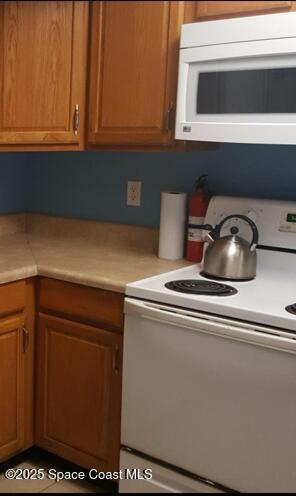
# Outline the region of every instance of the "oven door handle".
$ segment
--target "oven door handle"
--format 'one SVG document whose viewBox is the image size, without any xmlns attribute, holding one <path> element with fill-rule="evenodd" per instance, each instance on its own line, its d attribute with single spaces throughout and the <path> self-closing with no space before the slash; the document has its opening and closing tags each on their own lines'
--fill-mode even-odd
<svg viewBox="0 0 296 496">
<path fill-rule="evenodd" d="M 278 335 L 275 334 L 275 330 L 270 329 L 266 327 L 264 331 L 256 329 L 255 325 L 248 328 L 243 328 L 225 321 L 221 317 L 221 322 L 212 320 L 210 315 L 205 317 L 189 315 L 186 315 L 186 312 L 173 307 L 165 307 L 138 300 L 127 298 L 125 300 L 125 314 L 132 314 L 144 319 L 198 332 L 214 335 L 219 337 L 236 341 L 244 342 L 248 344 L 288 352 L 296 355 L 296 339 Z"/>
</svg>

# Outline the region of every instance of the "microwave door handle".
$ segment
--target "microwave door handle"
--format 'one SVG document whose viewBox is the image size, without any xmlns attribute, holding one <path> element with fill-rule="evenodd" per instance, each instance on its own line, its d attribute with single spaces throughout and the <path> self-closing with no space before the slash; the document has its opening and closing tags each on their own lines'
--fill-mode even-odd
<svg viewBox="0 0 296 496">
<path fill-rule="evenodd" d="M 296 354 L 296 340 L 276 335 L 271 329 L 269 334 L 266 328 L 266 332 L 256 330 L 255 326 L 249 329 L 245 329 L 226 323 L 222 323 L 214 321 L 209 318 L 202 318 L 195 316 L 180 314 L 177 309 L 171 310 L 155 306 L 151 306 L 141 301 L 134 301 L 130 299 L 126 299 L 125 306 L 125 310 L 127 314 L 138 314 L 139 317 L 144 319 L 198 332 L 215 335 L 221 338 L 248 343 L 249 344 L 291 353 Z"/>
</svg>

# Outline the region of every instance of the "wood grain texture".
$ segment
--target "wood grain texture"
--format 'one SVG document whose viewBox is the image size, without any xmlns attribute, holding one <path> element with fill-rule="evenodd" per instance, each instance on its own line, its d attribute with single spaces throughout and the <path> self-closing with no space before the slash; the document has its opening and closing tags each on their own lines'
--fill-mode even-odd
<svg viewBox="0 0 296 496">
<path fill-rule="evenodd" d="M 40 314 L 38 328 L 36 430 L 36 443 L 43 448 L 82 466 L 88 468 L 93 467 L 102 470 L 118 470 L 119 461 L 121 391 L 122 337 L 118 334 L 53 317 Z M 113 352 L 118 347 L 116 371 L 113 366 Z"/>
<path fill-rule="evenodd" d="M 22 311 L 24 309 L 26 301 L 25 296 L 26 288 L 26 284 L 25 280 L 21 280 L 16 282 L 0 285 L 0 315 L 6 315 Z"/>
<path fill-rule="evenodd" d="M 175 106 L 177 77 L 177 65 L 179 33 L 184 14 L 184 2 L 149 1 L 127 2 L 97 2 L 92 2 L 89 103 L 88 140 L 89 144 L 118 145 L 167 145 L 173 143 L 173 132 L 166 129 L 166 113 L 171 103 Z M 174 117 L 172 112 L 170 127 L 173 128 Z"/>
<path fill-rule="evenodd" d="M 269 13 L 269 12 L 293 10 L 293 1 L 200 1 L 196 2 L 196 20 L 200 20 L 210 18 L 215 18 L 215 19 L 228 17 L 248 15 L 252 14 Z"/>
<path fill-rule="evenodd" d="M 6 1 L 0 3 L 0 27 L 1 31 L 0 44 L 0 145 L 15 144 L 79 144 L 83 141 L 84 131 L 84 108 L 86 61 L 87 19 L 88 7 L 87 2 L 55 1 Z M 80 126 L 77 136 L 74 135 L 73 120 L 75 103 L 80 105 Z"/>
<path fill-rule="evenodd" d="M 41 277 L 39 283 L 39 308 L 42 312 L 49 311 L 54 314 L 67 317 L 73 320 L 80 320 L 89 323 L 97 323 L 104 327 L 120 331 L 123 327 L 123 307 L 124 295 L 110 291 L 103 290 L 57 280 L 49 278 Z"/>
<path fill-rule="evenodd" d="M 200 2 L 195 1 L 191 0 L 187 0 L 185 3 L 184 18 L 184 23 L 188 23 L 195 22 L 197 17 L 198 5 Z"/>
<path fill-rule="evenodd" d="M 25 384 L 24 375 L 24 354 L 22 348 L 22 330 L 23 320 L 21 314 L 20 316 L 8 317 L 0 320 L 0 425 L 0 461 L 10 456 L 23 449 L 25 436 L 24 409 Z"/>
</svg>

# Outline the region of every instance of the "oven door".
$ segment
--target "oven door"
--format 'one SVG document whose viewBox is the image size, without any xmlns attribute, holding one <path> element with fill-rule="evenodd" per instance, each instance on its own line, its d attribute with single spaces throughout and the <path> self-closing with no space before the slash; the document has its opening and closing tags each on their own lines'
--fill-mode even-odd
<svg viewBox="0 0 296 496">
<path fill-rule="evenodd" d="M 296 99 L 295 95 L 296 79 L 296 38 L 221 44 L 209 46 L 181 49 L 180 53 L 176 126 L 176 138 L 184 140 L 199 140 L 225 142 L 290 144 L 296 144 Z"/>
<path fill-rule="evenodd" d="M 200 480 L 242 492 L 296 492 L 296 472 L 295 467 L 296 449 L 296 341 L 293 334 L 268 328 L 153 303 L 125 298 L 125 311 L 123 385 L 122 410 L 122 445 L 143 456 L 183 473 L 188 477 L 194 476 Z"/>
</svg>

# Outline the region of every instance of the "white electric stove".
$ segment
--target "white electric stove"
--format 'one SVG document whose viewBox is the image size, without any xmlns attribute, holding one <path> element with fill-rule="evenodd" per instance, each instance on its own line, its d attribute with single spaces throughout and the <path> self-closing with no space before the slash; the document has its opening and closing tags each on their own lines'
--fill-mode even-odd
<svg viewBox="0 0 296 496">
<path fill-rule="evenodd" d="M 129 296 L 190 309 L 257 323 L 278 327 L 296 332 L 296 316 L 286 311 L 286 306 L 296 303 L 296 254 L 270 251 L 258 248 L 257 253 L 257 261 L 258 265 L 256 278 L 250 281 L 238 282 L 215 280 L 215 282 L 235 288 L 238 293 L 227 296 L 219 296 L 188 294 L 174 291 L 164 286 L 167 282 L 178 280 L 200 280 L 211 282 L 199 274 L 202 270 L 202 264 L 198 264 L 132 283 L 127 286 L 126 294 Z"/>
<path fill-rule="evenodd" d="M 257 225 L 259 233 L 257 272 L 255 280 L 245 282 L 209 280 L 201 276 L 202 265 L 197 264 L 129 284 L 126 289 L 124 352 L 121 467 L 126 468 L 133 464 L 140 468 L 153 467 L 153 478 L 134 481 L 123 479 L 120 484 L 120 492 L 208 492 L 212 491 L 271 492 L 296 492 L 296 472 L 294 466 L 296 452 L 296 304 L 294 313 L 293 305 L 296 301 L 296 203 L 231 197 L 213 197 L 204 222 L 215 225 L 228 214 L 247 214 Z M 208 290 L 217 283 L 232 287 L 228 295 L 223 286 L 221 295 L 184 293 L 167 288 L 166 283 L 181 280 L 208 281 Z M 223 228 L 221 235 L 229 234 L 230 226 L 237 225 L 243 237 L 250 239 L 251 234 L 247 225 L 238 219 L 231 219 Z"/>
</svg>

